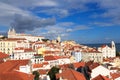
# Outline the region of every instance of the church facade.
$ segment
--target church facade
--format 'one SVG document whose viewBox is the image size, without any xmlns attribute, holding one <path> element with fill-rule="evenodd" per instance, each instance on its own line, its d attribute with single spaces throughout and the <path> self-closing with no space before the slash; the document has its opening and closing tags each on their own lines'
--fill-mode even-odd
<svg viewBox="0 0 120 80">
<path fill-rule="evenodd" d="M 103 58 L 107 58 L 116 57 L 116 49 L 114 41 L 111 42 L 111 47 L 107 46 L 109 45 L 104 45 L 98 48 L 98 51 L 102 52 L 103 56 Z"/>
<path fill-rule="evenodd" d="M 29 41 L 35 41 L 40 40 L 40 41 L 45 38 L 42 36 L 35 36 L 27 34 L 17 33 L 16 32 L 14 28 L 10 29 L 9 28 L 8 34 L 8 38 L 24 38 Z"/>
</svg>

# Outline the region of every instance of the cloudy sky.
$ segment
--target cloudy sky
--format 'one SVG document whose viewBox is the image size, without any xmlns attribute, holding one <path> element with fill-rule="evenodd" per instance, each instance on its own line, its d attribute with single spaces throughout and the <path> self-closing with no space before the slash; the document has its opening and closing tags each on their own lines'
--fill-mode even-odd
<svg viewBox="0 0 120 80">
<path fill-rule="evenodd" d="M 98 43 L 109 42 L 112 40 L 114 40 L 116 42 L 120 42 L 120 31 L 119 33 L 120 27 L 120 0 L 0 0 L 0 33 L 3 34 L 7 32 L 10 27 L 14 27 L 17 32 L 22 33 L 26 33 L 36 35 L 44 36 L 47 38 L 51 39 L 55 39 L 57 35 L 61 36 L 62 40 L 74 40 L 81 43 Z"/>
</svg>

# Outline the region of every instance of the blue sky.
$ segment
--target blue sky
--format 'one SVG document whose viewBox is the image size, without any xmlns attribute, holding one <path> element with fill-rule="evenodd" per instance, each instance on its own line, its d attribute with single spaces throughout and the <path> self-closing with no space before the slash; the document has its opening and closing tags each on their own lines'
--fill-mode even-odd
<svg viewBox="0 0 120 80">
<path fill-rule="evenodd" d="M 120 42 L 120 35 L 119 37 L 120 31 L 119 33 L 120 27 L 120 0 L 0 0 L 0 33 L 3 34 L 7 32 L 10 27 L 14 27 L 18 33 L 26 33 L 35 35 L 44 36 L 47 38 L 51 39 L 55 39 L 57 36 L 61 36 L 62 40 L 74 40 L 80 43 L 104 43 L 109 42 L 113 40 L 116 42 Z"/>
</svg>

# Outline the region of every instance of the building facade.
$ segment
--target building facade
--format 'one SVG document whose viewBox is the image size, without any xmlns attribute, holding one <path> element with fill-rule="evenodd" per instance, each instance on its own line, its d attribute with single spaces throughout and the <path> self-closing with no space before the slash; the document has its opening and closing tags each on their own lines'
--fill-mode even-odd
<svg viewBox="0 0 120 80">
<path fill-rule="evenodd" d="M 107 45 L 103 45 L 103 46 L 98 48 L 98 51 L 102 52 L 104 58 L 107 58 L 116 57 L 116 49 L 114 41 L 111 42 L 111 47 L 110 47 Z"/>
<path fill-rule="evenodd" d="M 21 34 L 23 33 L 20 34 L 16 33 L 15 29 L 13 28 L 11 29 L 9 29 L 8 34 L 8 38 L 24 38 L 28 40 L 29 41 L 36 41 L 40 40 L 40 41 L 45 38 L 42 36 L 34 36 L 27 34 Z"/>
<path fill-rule="evenodd" d="M 103 61 L 103 57 L 101 52 L 97 51 L 91 51 L 89 52 L 82 52 L 82 60 L 86 62 L 91 61 L 98 62 L 102 62 Z"/>
<path fill-rule="evenodd" d="M 4 40 L 0 41 L 0 51 L 7 54 L 12 54 L 14 49 L 17 45 L 17 40 Z"/>
<path fill-rule="evenodd" d="M 78 52 L 72 52 L 72 56 L 74 56 L 76 62 L 78 62 L 82 60 L 82 55 L 80 51 Z"/>
</svg>

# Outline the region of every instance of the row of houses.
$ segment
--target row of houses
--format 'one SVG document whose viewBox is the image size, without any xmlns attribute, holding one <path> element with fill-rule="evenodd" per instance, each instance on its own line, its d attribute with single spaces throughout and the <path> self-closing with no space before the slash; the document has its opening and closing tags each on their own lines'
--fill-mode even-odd
<svg viewBox="0 0 120 80">
<path fill-rule="evenodd" d="M 34 40 L 32 35 L 31 39 L 30 40 L 30 35 L 17 34 L 14 29 L 8 31 L 8 38 L 7 38 L 0 40 L 0 45 L 1 59 L 1 67 L 4 66 L 6 66 L 4 68 L 0 70 L 1 72 L 0 76 L 5 75 L 3 76 L 9 75 L 3 73 L 4 71 L 2 70 L 5 70 L 7 74 L 9 71 L 13 73 L 9 73 L 10 75 L 17 74 L 24 74 L 27 76 L 31 75 L 31 80 L 33 79 L 32 71 L 37 71 L 42 75 L 38 76 L 44 80 L 50 80 L 50 78 L 47 74 L 51 69 L 51 68 L 55 66 L 59 66 L 60 70 L 61 71 L 57 74 L 56 75 L 56 79 L 65 80 L 65 79 L 70 80 L 79 80 L 79 79 L 83 80 L 87 80 L 85 72 L 82 70 L 89 67 L 92 72 L 89 72 L 92 80 L 96 80 L 96 78 L 100 77 L 100 79 L 101 80 L 101 78 L 106 78 L 106 80 L 108 79 L 108 80 L 112 78 L 114 80 L 111 74 L 118 74 L 118 69 L 112 70 L 112 68 L 118 68 L 120 67 L 119 62 L 119 58 L 116 59 L 116 51 L 115 44 L 112 40 L 110 48 L 108 45 L 104 45 L 98 48 L 94 48 L 83 45 L 78 44 L 74 41 L 61 41 L 60 37 L 59 37 L 55 40 L 51 40 L 43 41 L 44 38 L 39 37 L 33 37 L 35 38 Z M 64 75 L 68 73 L 75 78 L 75 79 L 68 77 L 70 76 Z M 94 62 L 95 63 L 90 63 L 90 61 Z M 109 66 L 106 64 L 110 63 Z M 25 61 L 26 63 L 24 64 L 23 62 Z M 8 65 L 11 67 L 6 67 Z M 104 70 L 102 71 L 98 72 L 100 71 L 98 70 Z M 4 54 L 5 57 L 3 57 Z M 2 77 L 1 80 L 3 80 Z M 28 80 L 27 77 L 26 80 Z M 114 61 L 111 60 L 113 59 Z M 7 70 L 4 69 L 6 68 Z M 75 77 L 76 75 L 76 79 Z"/>
</svg>

